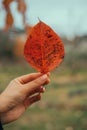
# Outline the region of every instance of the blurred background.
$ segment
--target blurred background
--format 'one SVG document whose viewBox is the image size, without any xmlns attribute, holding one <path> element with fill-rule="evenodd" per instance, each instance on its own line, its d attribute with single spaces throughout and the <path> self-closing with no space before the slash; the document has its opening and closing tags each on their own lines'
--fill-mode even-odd
<svg viewBox="0 0 87 130">
<path fill-rule="evenodd" d="M 87 0 L 42 0 L 44 1 L 38 0 L 0 0 L 0 92 L 2 92 L 7 86 L 10 81 L 14 78 L 19 76 L 23 74 L 31 73 L 36 71 L 25 61 L 23 54 L 24 45 L 26 40 L 33 25 L 35 25 L 38 21 L 38 17 L 44 22 L 53 28 L 54 32 L 55 30 L 61 38 L 64 44 L 65 50 L 65 57 L 63 62 L 58 68 L 51 72 L 51 82 L 46 88 L 46 93 L 43 95 L 42 100 L 31 107 L 25 112 L 21 118 L 14 122 L 10 124 L 4 126 L 4 130 L 62 130 L 87 130 L 87 14 L 86 16 L 87 8 Z"/>
</svg>

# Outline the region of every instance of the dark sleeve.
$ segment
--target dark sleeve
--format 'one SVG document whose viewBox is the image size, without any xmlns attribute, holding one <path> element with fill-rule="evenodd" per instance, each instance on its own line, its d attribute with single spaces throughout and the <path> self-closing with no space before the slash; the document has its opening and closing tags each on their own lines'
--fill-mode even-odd
<svg viewBox="0 0 87 130">
<path fill-rule="evenodd" d="M 1 122 L 0 123 L 0 130 L 3 130 Z"/>
</svg>

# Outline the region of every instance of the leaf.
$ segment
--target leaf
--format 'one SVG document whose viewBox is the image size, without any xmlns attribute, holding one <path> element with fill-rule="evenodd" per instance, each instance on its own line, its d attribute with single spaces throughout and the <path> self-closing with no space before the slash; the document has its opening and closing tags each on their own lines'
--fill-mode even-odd
<svg viewBox="0 0 87 130">
<path fill-rule="evenodd" d="M 20 0 L 22 1 L 18 0 L 18 11 L 22 13 L 23 15 L 25 13 L 26 9 L 26 5 L 24 1 L 25 0 Z"/>
<path fill-rule="evenodd" d="M 6 24 L 8 27 L 12 26 L 14 19 L 13 21 L 13 17 L 11 13 L 12 12 L 8 12 L 6 18 Z"/>
<path fill-rule="evenodd" d="M 9 11 L 9 10 L 10 6 L 9 8 L 10 3 L 14 0 L 3 0 L 3 4 L 6 10 Z"/>
<path fill-rule="evenodd" d="M 17 6 L 18 11 L 22 14 L 23 18 L 23 23 L 25 26 L 26 19 L 25 18 L 26 6 L 25 1 L 23 0 L 19 0 L 17 1 L 18 3 L 18 8 Z"/>
<path fill-rule="evenodd" d="M 64 47 L 62 42 L 59 36 L 47 25 L 41 21 L 39 21 L 39 23 L 34 26 L 31 30 L 30 34 L 26 42 L 24 49 L 24 55 L 26 59 L 31 65 L 33 67 L 39 71 L 43 73 L 46 73 L 53 70 L 54 69 L 61 63 L 64 57 Z"/>
</svg>

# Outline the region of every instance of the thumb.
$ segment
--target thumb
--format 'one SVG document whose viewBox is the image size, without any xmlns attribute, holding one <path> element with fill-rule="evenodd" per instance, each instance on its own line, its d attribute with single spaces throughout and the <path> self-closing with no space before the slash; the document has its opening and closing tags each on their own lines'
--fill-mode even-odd
<svg viewBox="0 0 87 130">
<path fill-rule="evenodd" d="M 28 83 L 23 85 L 24 87 L 23 91 L 24 93 L 29 95 L 31 92 L 39 88 L 41 87 L 39 86 L 43 86 L 41 85 L 45 84 L 46 80 L 47 82 L 49 78 L 48 78 L 47 74 L 45 74 L 40 77 Z"/>
</svg>

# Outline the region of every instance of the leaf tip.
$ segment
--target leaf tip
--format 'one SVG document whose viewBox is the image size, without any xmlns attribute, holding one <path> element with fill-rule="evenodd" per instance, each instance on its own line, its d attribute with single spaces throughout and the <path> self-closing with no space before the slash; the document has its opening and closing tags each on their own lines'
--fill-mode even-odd
<svg viewBox="0 0 87 130">
<path fill-rule="evenodd" d="M 41 22 L 40 18 L 38 17 L 39 22 Z"/>
</svg>

